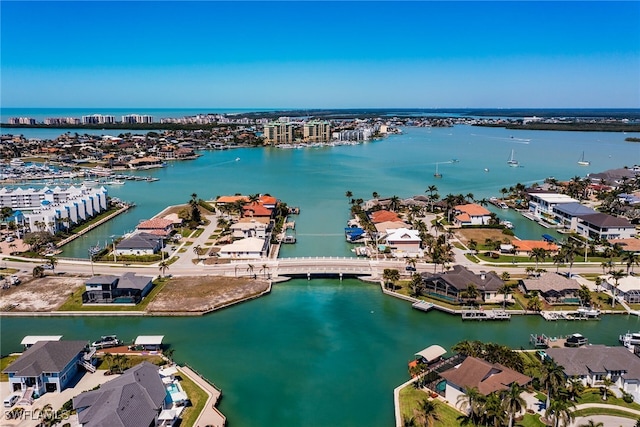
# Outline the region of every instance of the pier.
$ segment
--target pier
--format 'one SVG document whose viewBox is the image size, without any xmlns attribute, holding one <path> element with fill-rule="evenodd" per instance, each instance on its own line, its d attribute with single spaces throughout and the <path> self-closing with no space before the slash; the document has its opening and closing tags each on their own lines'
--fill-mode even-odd
<svg viewBox="0 0 640 427">
<path fill-rule="evenodd" d="M 472 309 L 466 308 L 461 310 L 462 320 L 510 320 L 511 314 L 504 310 L 498 310 L 492 309 L 488 310 L 478 309 Z"/>
</svg>

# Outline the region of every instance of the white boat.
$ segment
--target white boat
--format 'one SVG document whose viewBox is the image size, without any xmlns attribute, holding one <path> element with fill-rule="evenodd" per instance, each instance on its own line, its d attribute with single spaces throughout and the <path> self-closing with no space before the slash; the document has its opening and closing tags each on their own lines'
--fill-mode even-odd
<svg viewBox="0 0 640 427">
<path fill-rule="evenodd" d="M 502 209 L 509 209 L 508 205 L 505 203 L 501 201 L 499 203 L 498 201 L 498 206 Z"/>
<path fill-rule="evenodd" d="M 236 162 L 239 161 L 240 161 L 240 159 L 238 156 L 235 160 Z"/>
<path fill-rule="evenodd" d="M 506 228 L 509 229 L 513 229 L 514 227 L 512 223 L 512 222 L 505 220 L 500 223 Z"/>
<path fill-rule="evenodd" d="M 640 332 L 636 332 L 632 333 L 631 332 L 627 332 L 627 333 L 619 336 L 619 339 L 620 343 L 624 345 L 625 347 L 630 348 L 636 345 L 640 345 Z"/>
<path fill-rule="evenodd" d="M 436 169 L 434 175 L 435 178 L 441 178 L 442 176 L 442 174 L 438 172 L 438 166 L 439 164 L 440 163 L 436 162 Z"/>
<path fill-rule="evenodd" d="M 97 185 L 98 185 L 98 181 L 92 180 L 86 180 L 82 182 L 82 186 L 83 185 L 86 187 L 93 187 Z"/>
<path fill-rule="evenodd" d="M 113 171 L 110 169 L 98 166 L 95 167 L 88 170 L 89 174 L 92 175 L 106 177 L 112 175 Z"/>
<path fill-rule="evenodd" d="M 594 318 L 599 316 L 600 314 L 600 310 L 590 307 L 579 307 L 577 310 L 578 315 L 585 317 Z"/>
<path fill-rule="evenodd" d="M 578 162 L 578 164 L 582 166 L 586 166 L 590 165 L 590 161 L 584 159 L 584 152 L 583 150 L 581 158 Z"/>
<path fill-rule="evenodd" d="M 512 148 L 510 157 L 507 163 L 510 167 L 517 167 L 519 166 L 519 162 L 515 159 L 515 152 Z"/>
<path fill-rule="evenodd" d="M 25 162 L 18 158 L 13 158 L 9 163 L 11 167 L 20 167 L 24 166 Z"/>
<path fill-rule="evenodd" d="M 124 185 L 125 183 L 125 181 L 123 180 L 114 180 L 104 183 L 107 185 Z"/>
<path fill-rule="evenodd" d="M 122 341 L 118 339 L 116 335 L 109 335 L 107 336 L 103 336 L 98 340 L 92 343 L 91 346 L 97 348 L 95 349 L 100 349 L 105 348 L 114 347 L 118 346 L 122 344 Z"/>
<path fill-rule="evenodd" d="M 489 168 L 484 168 L 485 173 L 486 172 L 489 172 Z"/>
</svg>

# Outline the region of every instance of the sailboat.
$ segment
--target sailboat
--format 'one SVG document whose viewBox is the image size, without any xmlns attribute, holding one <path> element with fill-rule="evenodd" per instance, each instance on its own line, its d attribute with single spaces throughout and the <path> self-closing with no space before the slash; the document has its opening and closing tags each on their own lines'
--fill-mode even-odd
<svg viewBox="0 0 640 427">
<path fill-rule="evenodd" d="M 578 164 L 582 166 L 586 166 L 590 165 L 590 161 L 584 159 L 584 151 L 583 150 L 582 155 L 581 159 L 578 162 Z"/>
<path fill-rule="evenodd" d="M 512 148 L 510 157 L 507 163 L 510 167 L 518 167 L 519 165 L 519 163 L 516 159 L 515 161 L 514 155 L 515 153 L 513 149 Z"/>
<path fill-rule="evenodd" d="M 440 163 L 436 162 L 436 169 L 434 175 L 435 178 L 442 178 L 442 173 L 441 175 L 438 171 L 438 166 L 439 164 Z"/>
</svg>

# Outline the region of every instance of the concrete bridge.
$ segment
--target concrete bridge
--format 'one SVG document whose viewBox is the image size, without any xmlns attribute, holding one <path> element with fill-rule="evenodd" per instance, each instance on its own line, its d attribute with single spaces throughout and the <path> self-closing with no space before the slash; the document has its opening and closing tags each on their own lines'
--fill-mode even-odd
<svg viewBox="0 0 640 427">
<path fill-rule="evenodd" d="M 355 277 L 368 276 L 377 276 L 378 270 L 371 265 L 369 260 L 355 258 L 337 257 L 304 257 L 300 258 L 287 258 L 279 259 L 274 267 L 274 274 L 280 276 L 295 277 L 334 276 L 344 277 L 345 276 Z"/>
</svg>

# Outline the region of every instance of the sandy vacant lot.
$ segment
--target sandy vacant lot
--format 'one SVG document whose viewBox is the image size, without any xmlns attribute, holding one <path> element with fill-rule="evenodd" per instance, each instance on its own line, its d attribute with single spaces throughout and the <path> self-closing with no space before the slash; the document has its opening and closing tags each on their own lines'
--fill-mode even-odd
<svg viewBox="0 0 640 427">
<path fill-rule="evenodd" d="M 471 240 L 475 240 L 478 244 L 483 245 L 486 239 L 490 238 L 495 241 L 497 240 L 505 243 L 509 243 L 514 237 L 503 234 L 501 230 L 497 229 L 479 229 L 469 228 L 467 229 L 460 229 L 456 230 L 456 233 L 459 238 L 461 242 L 466 243 Z"/>
<path fill-rule="evenodd" d="M 260 294 L 268 289 L 268 282 L 243 278 L 232 278 L 212 276 L 199 276 L 195 277 L 175 277 L 171 279 L 148 306 L 146 311 L 153 312 L 186 312 L 207 311 L 237 301 L 249 298 Z"/>
<path fill-rule="evenodd" d="M 79 287 L 84 286 L 84 282 L 87 278 L 77 277 L 52 276 L 36 279 L 20 276 L 23 281 L 19 286 L 12 286 L 8 289 L 0 289 L 0 311 L 25 311 L 30 312 L 35 311 L 39 311 L 43 312 L 56 310 L 61 304 L 65 302 L 73 291 Z"/>
</svg>

